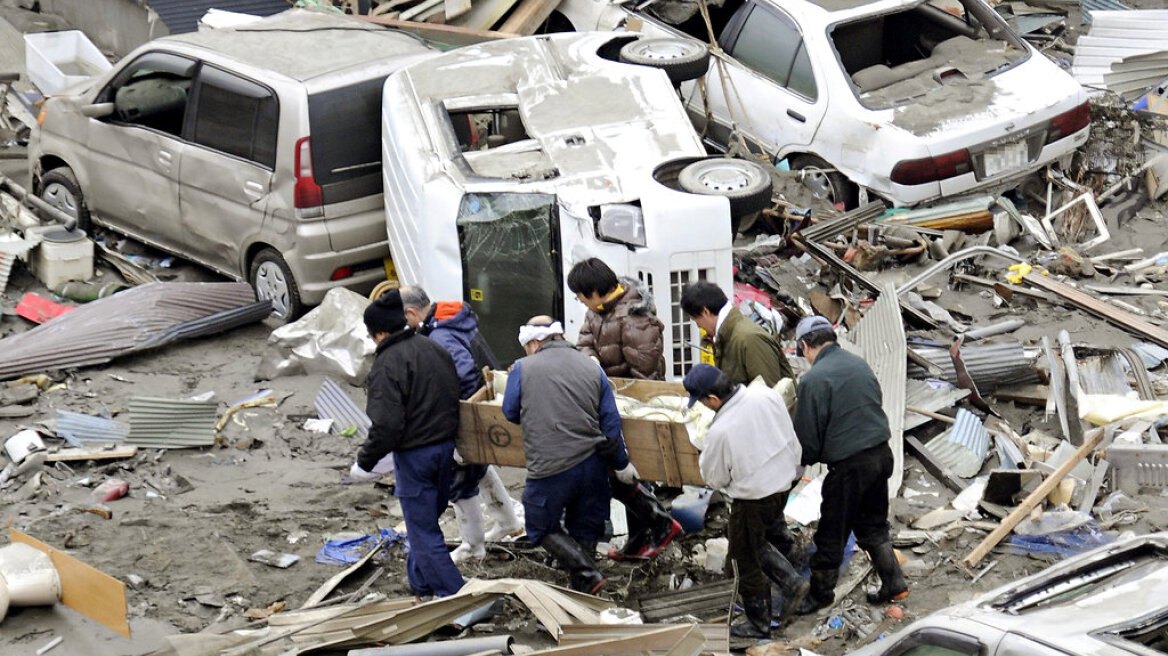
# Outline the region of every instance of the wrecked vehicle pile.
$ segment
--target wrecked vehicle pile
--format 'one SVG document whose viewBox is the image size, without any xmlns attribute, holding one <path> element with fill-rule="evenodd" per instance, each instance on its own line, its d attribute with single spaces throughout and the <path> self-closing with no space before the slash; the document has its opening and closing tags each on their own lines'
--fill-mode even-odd
<svg viewBox="0 0 1168 656">
<path fill-rule="evenodd" d="M 452 597 L 415 600 L 405 579 L 404 518 L 389 475 L 373 486 L 345 480 L 353 454 L 370 431 L 361 384 L 375 347 L 361 323 L 368 290 L 330 289 L 307 315 L 286 325 L 270 317 L 272 296 L 107 232 L 77 239 L 61 206 L 35 202 L 23 155 L 0 168 L 0 438 L 5 448 L 0 495 L 12 545 L 0 547 L 0 647 L 5 653 L 172 654 L 396 653 L 719 654 L 746 648 L 747 654 L 1104 653 L 1109 649 L 1165 653 L 1164 531 L 1168 531 L 1168 238 L 1164 232 L 1162 114 L 1130 108 L 1137 96 L 1092 95 L 1088 140 L 1080 90 L 1050 104 L 1041 129 L 1015 132 L 1042 147 L 1067 142 L 1066 155 L 1020 162 L 997 137 L 970 161 L 1004 167 L 977 193 L 924 206 L 839 169 L 874 193 L 846 210 L 806 186 L 807 176 L 770 167 L 765 185 L 751 177 L 758 163 L 707 155 L 669 76 L 619 56 L 626 46 L 653 42 L 643 34 L 584 34 L 495 41 L 441 54 L 419 47 L 417 59 L 389 72 L 378 109 L 386 140 L 371 139 L 386 183 L 382 233 L 401 280 L 474 306 L 505 367 L 515 358 L 515 325 L 542 311 L 561 319 L 573 339 L 585 314 L 564 283 L 567 270 L 584 257 L 599 257 L 650 288 L 666 330 L 666 372 L 678 381 L 710 348 L 678 303 L 685 284 L 707 278 L 725 289 L 743 313 L 778 334 L 797 373 L 808 369 L 791 340 L 798 319 L 818 314 L 836 326 L 843 347 L 863 357 L 879 380 L 897 465 L 890 480 L 892 535 L 912 595 L 888 606 L 869 606 L 861 589 L 875 587 L 869 557 L 851 546 L 832 606 L 778 624 L 774 641 L 749 646 L 728 637 L 737 584 L 726 555 L 727 503 L 700 484 L 696 445 L 683 417 L 652 409 L 624 421 L 642 476 L 676 488 L 658 490 L 685 531 L 653 560 L 596 560 L 609 582 L 601 597 L 573 592 L 542 552 L 523 539 L 488 543 L 487 558 L 460 566 L 468 584 Z M 489 385 L 461 406 L 460 453 L 469 462 L 499 464 L 513 498 L 524 486 L 522 432 L 485 399 L 499 392 Z M 824 472 L 811 466 L 790 494 L 785 519 L 805 548 L 818 518 Z M 680 393 L 676 382 L 620 381 L 618 393 L 630 399 Z M 733 191 L 766 189 L 767 203 L 741 212 L 724 185 L 727 171 Z M 622 508 L 611 513 L 608 547 L 630 538 Z M 892 2 L 888 22 L 937 10 Z M 1005 68 L 1045 56 L 1016 43 Z M 574 113 L 573 104 L 602 95 L 613 103 Z M 459 528 L 449 512 L 442 523 L 453 547 Z M 1037 171 L 1004 191 L 995 183 Z M 1073 129 L 1051 140 L 1062 115 Z M 867 68 L 844 60 L 852 80 Z"/>
</svg>

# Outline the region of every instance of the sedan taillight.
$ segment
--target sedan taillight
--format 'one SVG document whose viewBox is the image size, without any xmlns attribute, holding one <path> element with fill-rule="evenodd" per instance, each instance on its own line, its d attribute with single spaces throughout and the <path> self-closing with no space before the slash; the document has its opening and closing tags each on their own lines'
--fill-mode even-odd
<svg viewBox="0 0 1168 656">
<path fill-rule="evenodd" d="M 903 185 L 915 185 L 929 183 L 954 177 L 973 171 L 972 162 L 968 150 L 963 149 L 934 157 L 901 161 L 894 168 L 891 175 L 891 181 Z"/>
<path fill-rule="evenodd" d="M 1051 119 L 1047 134 L 1046 143 L 1048 144 L 1073 134 L 1086 127 L 1090 121 L 1090 107 L 1089 102 L 1084 102 L 1073 109 L 1058 115 Z"/>
</svg>

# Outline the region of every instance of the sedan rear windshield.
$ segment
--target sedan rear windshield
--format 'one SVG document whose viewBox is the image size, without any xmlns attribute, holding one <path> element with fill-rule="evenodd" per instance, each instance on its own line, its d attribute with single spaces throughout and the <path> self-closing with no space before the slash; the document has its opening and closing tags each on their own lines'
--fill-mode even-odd
<svg viewBox="0 0 1168 656">
<path fill-rule="evenodd" d="M 381 193 L 382 189 L 380 126 L 381 112 L 381 96 L 384 76 L 355 84 L 309 95 L 308 102 L 313 172 L 316 181 L 322 188 L 324 205 Z"/>
</svg>

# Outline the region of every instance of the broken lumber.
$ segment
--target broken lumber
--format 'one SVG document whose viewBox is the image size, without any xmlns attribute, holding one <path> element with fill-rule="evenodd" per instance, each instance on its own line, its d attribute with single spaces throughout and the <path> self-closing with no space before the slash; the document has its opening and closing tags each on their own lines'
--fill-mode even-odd
<svg viewBox="0 0 1168 656">
<path fill-rule="evenodd" d="M 1162 346 L 1168 347 L 1168 332 L 1127 312 L 1108 304 L 1066 284 L 1035 273 L 1028 273 L 1021 278 L 1028 284 L 1053 293 L 1065 299 L 1077 307 L 1097 316 Z"/>
<path fill-rule="evenodd" d="M 1088 432 L 1084 437 L 1084 442 L 1069 459 L 1051 474 L 1016 507 L 985 539 L 962 560 L 965 567 L 974 567 L 1005 537 L 1013 530 L 1016 525 L 1044 500 L 1047 496 L 1072 469 L 1091 454 L 1100 443 L 1104 435 L 1103 428 L 1097 428 Z"/>
<path fill-rule="evenodd" d="M 91 447 L 75 447 L 63 448 L 56 452 L 46 454 L 45 462 L 65 462 L 89 460 L 100 460 L 129 458 L 135 456 L 139 447 L 131 445 L 113 448 Z"/>
<path fill-rule="evenodd" d="M 383 16 L 360 16 L 360 18 L 369 22 L 410 32 L 428 41 L 454 47 L 470 45 L 512 37 L 513 35 L 500 33 L 496 31 L 451 25 L 400 20 Z"/>
<path fill-rule="evenodd" d="M 541 26 L 558 6 L 561 0 L 521 0 L 499 28 L 500 32 L 519 35 L 532 35 Z"/>
</svg>

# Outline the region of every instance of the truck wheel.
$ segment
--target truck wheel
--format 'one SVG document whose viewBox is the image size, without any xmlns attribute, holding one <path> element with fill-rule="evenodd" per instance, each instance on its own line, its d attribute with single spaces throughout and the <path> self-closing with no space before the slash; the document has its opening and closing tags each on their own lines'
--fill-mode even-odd
<svg viewBox="0 0 1168 656">
<path fill-rule="evenodd" d="M 802 183 L 817 199 L 824 200 L 834 205 L 842 205 L 845 210 L 855 209 L 859 203 L 859 190 L 857 186 L 825 160 L 813 155 L 806 154 L 792 157 L 790 161 L 790 170 L 803 172 Z"/>
<path fill-rule="evenodd" d="M 275 249 L 265 248 L 259 252 L 253 260 L 250 267 L 250 282 L 259 300 L 271 300 L 273 309 L 272 316 L 284 323 L 290 322 L 300 315 L 303 309 L 295 279 L 285 260 Z"/>
<path fill-rule="evenodd" d="M 676 38 L 648 38 L 632 41 L 621 48 L 619 54 L 621 61 L 632 64 L 654 67 L 664 70 L 674 84 L 696 79 L 705 75 L 708 69 L 710 54 L 707 46 L 697 40 Z"/>
<path fill-rule="evenodd" d="M 84 196 L 74 173 L 69 167 L 58 167 L 47 172 L 41 177 L 39 197 L 50 205 L 75 218 L 79 229 L 89 231 L 91 222 L 89 211 L 85 203 Z"/>
<path fill-rule="evenodd" d="M 688 193 L 723 196 L 729 199 L 731 216 L 737 225 L 739 220 L 771 206 L 772 202 L 773 185 L 769 172 L 760 164 L 748 160 L 725 158 L 714 158 L 696 161 L 682 169 L 678 175 L 678 185 Z"/>
</svg>

